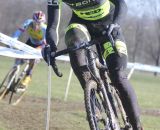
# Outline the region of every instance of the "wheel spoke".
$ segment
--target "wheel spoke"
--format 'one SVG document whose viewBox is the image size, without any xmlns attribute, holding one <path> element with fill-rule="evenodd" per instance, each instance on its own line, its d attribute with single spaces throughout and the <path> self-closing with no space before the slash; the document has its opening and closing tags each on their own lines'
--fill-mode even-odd
<svg viewBox="0 0 160 130">
<path fill-rule="evenodd" d="M 90 97 L 91 97 L 90 101 L 91 101 L 92 114 L 93 120 L 94 118 L 95 125 L 97 129 L 95 130 L 105 130 L 105 128 L 107 124 L 107 122 L 105 118 L 106 118 L 106 113 L 103 108 L 103 111 L 102 109 L 103 105 L 102 104 L 103 101 L 100 102 L 99 94 L 95 94 L 97 93 L 93 88 L 91 91 Z"/>
</svg>

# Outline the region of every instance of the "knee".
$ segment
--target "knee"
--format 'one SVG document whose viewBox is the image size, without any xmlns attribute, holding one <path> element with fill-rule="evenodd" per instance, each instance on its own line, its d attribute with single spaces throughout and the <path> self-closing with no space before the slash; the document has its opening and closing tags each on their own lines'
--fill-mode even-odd
<svg viewBox="0 0 160 130">
<path fill-rule="evenodd" d="M 86 27 L 80 24 L 72 23 L 74 24 L 70 24 L 67 29 L 65 36 L 65 42 L 67 46 L 71 46 L 79 44 L 83 42 L 87 42 L 90 41 L 90 36 L 88 31 Z M 81 50 L 78 50 L 69 54 L 70 58 L 70 59 L 72 66 L 78 66 L 76 67 L 86 65 L 85 50 L 83 49 L 79 49 Z"/>
<path fill-rule="evenodd" d="M 121 83 L 125 80 L 127 80 L 127 76 L 125 72 L 124 74 L 124 71 L 120 70 L 113 70 L 115 71 L 111 71 L 110 74 L 111 81 L 115 84 L 117 84 Z"/>
<path fill-rule="evenodd" d="M 69 25 L 66 31 L 65 38 L 65 42 L 67 46 L 69 46 L 83 42 L 87 42 L 90 41 L 90 35 L 87 29 L 84 25 L 75 23 L 73 23 Z"/>
<path fill-rule="evenodd" d="M 125 42 L 124 42 L 120 40 L 116 40 L 115 43 L 116 48 L 118 52 L 119 53 L 127 56 L 127 48 Z"/>
<path fill-rule="evenodd" d="M 107 41 L 109 42 L 104 43 L 103 46 L 103 56 L 105 59 L 109 59 L 107 58 L 113 55 L 117 56 L 116 55 L 116 53 L 113 47 L 111 42 Z M 127 48 L 125 42 L 122 41 L 118 39 L 116 40 L 115 41 L 115 46 L 117 51 L 121 56 L 122 57 L 127 57 Z"/>
</svg>

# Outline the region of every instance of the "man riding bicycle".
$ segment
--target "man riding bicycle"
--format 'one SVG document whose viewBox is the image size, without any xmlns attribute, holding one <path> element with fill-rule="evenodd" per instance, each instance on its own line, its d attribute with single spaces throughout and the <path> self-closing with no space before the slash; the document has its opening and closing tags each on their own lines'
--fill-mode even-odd
<svg viewBox="0 0 160 130">
<path fill-rule="evenodd" d="M 115 87 L 119 90 L 121 99 L 132 126 L 134 130 L 142 130 L 140 119 L 139 107 L 137 102 L 137 98 L 134 91 L 125 74 L 124 71 L 126 69 L 127 61 L 127 50 L 122 33 L 120 27 L 119 27 L 127 11 L 127 7 L 124 0 L 65 0 L 61 0 L 65 3 L 72 9 L 72 16 L 68 27 L 66 31 L 65 38 L 65 42 L 68 47 L 74 45 L 84 42 L 87 42 L 101 36 L 106 35 L 106 38 L 100 40 L 102 52 L 100 52 L 103 56 L 107 64 L 109 71 L 110 77 Z M 46 38 L 47 42 L 50 46 L 50 53 L 51 65 L 54 61 L 52 59 L 52 54 L 56 53 L 57 48 L 57 44 L 59 40 L 58 33 L 58 29 L 60 21 L 61 1 L 59 0 L 48 0 L 48 22 L 46 34 Z M 71 65 L 73 69 L 75 74 L 79 80 L 83 88 L 85 87 L 85 84 L 90 76 L 87 72 L 88 72 L 87 64 L 85 58 L 85 54 L 84 50 L 79 50 L 69 54 L 70 58 Z M 114 48 L 108 37 L 111 33 L 115 42 L 116 51 Z M 47 54 L 44 47 L 43 56 L 45 60 Z"/>
<path fill-rule="evenodd" d="M 14 39 L 18 39 L 22 34 L 22 33 L 26 31 L 29 36 L 28 40 L 27 40 L 26 44 L 34 48 L 38 49 L 42 49 L 46 43 L 46 37 L 45 39 L 46 30 L 46 26 L 45 22 L 46 22 L 45 14 L 41 11 L 35 11 L 33 14 L 32 19 L 28 19 L 23 23 L 21 27 L 20 27 L 14 32 L 13 37 Z M 32 71 L 34 66 L 36 62 L 36 60 L 34 59 L 30 59 L 29 62 L 29 68 L 28 68 L 26 76 L 24 78 L 21 83 L 21 87 L 16 91 L 25 91 L 26 86 L 28 86 L 28 85 L 31 80 Z M 16 59 L 15 62 L 14 67 L 17 67 L 18 70 L 18 66 L 24 63 L 24 60 L 22 59 Z"/>
</svg>

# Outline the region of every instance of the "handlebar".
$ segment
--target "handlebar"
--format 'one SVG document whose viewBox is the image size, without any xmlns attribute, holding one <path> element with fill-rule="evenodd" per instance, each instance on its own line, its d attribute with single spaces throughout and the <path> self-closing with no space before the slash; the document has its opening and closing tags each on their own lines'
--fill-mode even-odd
<svg viewBox="0 0 160 130">
<path fill-rule="evenodd" d="M 53 58 L 51 62 L 52 62 L 51 65 L 54 71 L 58 77 L 62 77 L 63 75 L 59 70 L 55 61 L 55 58 L 61 55 L 64 55 L 70 53 L 68 52 L 73 52 L 80 49 L 84 49 L 88 47 L 98 43 L 98 44 L 100 43 L 96 41 L 98 40 L 94 40 L 89 42 L 84 42 L 72 47 L 68 47 L 67 49 L 62 50 L 55 53 L 52 53 L 51 56 Z M 109 37 L 110 42 L 111 42 L 113 47 L 115 47 L 114 40 L 111 34 Z M 99 37 L 98 39 L 100 39 Z M 103 37 L 104 39 L 104 36 Z"/>
<path fill-rule="evenodd" d="M 51 65 L 55 73 L 58 77 L 62 77 L 63 75 L 59 70 L 55 61 L 55 58 L 61 55 L 68 54 L 70 52 L 77 51 L 75 50 L 83 49 L 90 46 L 94 44 L 93 42 L 84 42 L 80 44 L 72 47 L 67 48 L 67 49 L 62 50 L 55 53 L 52 53 L 51 56 L 53 58 L 51 62 L 50 59 L 48 59 L 49 56 L 47 57 L 48 61 L 50 62 L 47 64 Z"/>
<path fill-rule="evenodd" d="M 50 52 L 51 52 L 49 44 L 47 47 L 46 45 L 46 52 L 47 56 L 46 59 L 49 67 L 51 65 L 54 71 L 58 77 L 62 77 L 62 73 L 59 72 L 57 65 L 55 61 L 55 59 L 50 59 L 50 54 L 51 56 Z"/>
<path fill-rule="evenodd" d="M 93 45 L 95 43 L 93 42 L 84 42 L 80 44 L 72 47 L 69 47 L 66 49 L 59 51 L 52 55 L 53 58 L 57 57 L 61 55 L 68 54 L 69 52 L 73 52 L 80 49 L 84 49 L 85 48 Z"/>
</svg>

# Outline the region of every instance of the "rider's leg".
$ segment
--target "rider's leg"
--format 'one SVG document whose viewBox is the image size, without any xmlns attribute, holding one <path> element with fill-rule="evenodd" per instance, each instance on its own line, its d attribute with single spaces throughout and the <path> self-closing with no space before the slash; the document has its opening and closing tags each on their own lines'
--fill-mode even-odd
<svg viewBox="0 0 160 130">
<path fill-rule="evenodd" d="M 26 72 L 26 76 L 24 78 L 21 83 L 23 86 L 24 87 L 28 86 L 29 82 L 31 82 L 31 78 L 33 69 L 35 65 L 35 61 L 37 60 L 33 59 L 30 59 L 29 62 L 29 66 Z M 37 48 L 38 46 L 39 45 L 34 45 L 29 38 L 26 43 L 28 45 L 34 48 Z"/>
<path fill-rule="evenodd" d="M 140 117 L 139 108 L 137 101 L 137 98 L 132 86 L 128 80 L 127 77 L 127 75 L 125 74 L 123 66 L 121 66 L 123 63 L 125 58 L 123 57 L 118 57 L 114 54 L 111 54 L 108 58 L 108 63 L 110 72 L 110 76 L 113 83 L 118 90 L 119 90 L 121 99 L 124 106 L 126 112 L 132 125 L 133 125 L 134 130 L 139 130 L 138 127 L 141 127 L 140 121 Z"/>
<path fill-rule="evenodd" d="M 33 59 L 30 59 L 29 62 L 29 68 L 27 69 L 26 74 L 27 76 L 31 76 L 33 71 L 34 65 L 35 67 L 35 61 L 37 60 Z"/>
<path fill-rule="evenodd" d="M 82 50 L 79 50 L 75 52 L 73 52 L 69 54 L 70 58 L 70 62 L 74 72 L 81 84 L 84 89 L 86 83 L 91 77 L 91 76 L 88 69 L 86 65 L 87 65 L 86 58 L 85 50 L 84 49 L 80 49 Z M 74 23 L 69 25 L 67 30 L 66 33 L 65 38 L 65 42 L 68 47 L 71 46 L 84 42 L 86 42 L 90 41 L 90 36 L 85 26 L 84 26 L 80 24 L 79 24 Z"/>
<path fill-rule="evenodd" d="M 16 58 L 14 63 L 13 68 L 17 69 L 15 70 L 20 69 L 20 65 L 23 65 L 24 64 L 24 60 L 22 59 Z"/>
<path fill-rule="evenodd" d="M 124 106 L 126 112 L 133 127 L 133 130 L 141 130 L 141 126 L 140 117 L 139 107 L 137 102 L 137 98 L 132 86 L 129 81 L 128 82 L 127 76 L 124 71 L 125 71 L 127 63 L 127 48 L 121 37 L 121 40 L 117 39 L 116 38 L 118 37 L 114 37 L 116 46 L 116 50 L 118 51 L 119 55 L 114 50 L 109 42 L 107 42 L 103 45 L 104 49 L 104 56 L 106 59 L 107 64 L 109 69 L 110 75 L 110 77 L 115 87 L 118 89 L 120 93 L 120 97 Z M 120 33 L 119 31 L 118 33 Z"/>
<path fill-rule="evenodd" d="M 37 59 L 30 59 L 29 62 L 29 67 L 27 71 L 26 72 L 27 77 L 28 76 L 32 76 L 32 72 L 35 65 L 35 64 L 39 62 L 39 60 Z M 33 44 L 29 38 L 26 43 L 27 45 L 37 49 L 41 49 L 44 45 L 46 43 L 43 43 L 39 45 Z"/>
<path fill-rule="evenodd" d="M 24 87 L 28 86 L 28 85 L 31 81 L 32 72 L 35 65 L 35 59 L 30 59 L 29 62 L 29 66 L 26 72 L 26 76 L 24 78 L 21 83 Z"/>
</svg>

